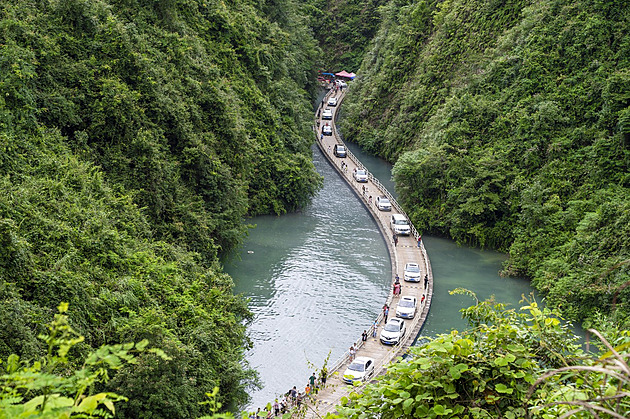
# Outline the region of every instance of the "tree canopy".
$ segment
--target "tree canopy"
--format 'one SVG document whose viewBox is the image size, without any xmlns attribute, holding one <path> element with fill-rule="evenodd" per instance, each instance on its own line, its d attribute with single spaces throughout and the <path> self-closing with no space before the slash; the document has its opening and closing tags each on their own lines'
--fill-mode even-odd
<svg viewBox="0 0 630 419">
<path fill-rule="evenodd" d="M 571 319 L 585 321 L 587 325 L 612 323 L 628 329 L 630 316 L 630 227 L 628 121 L 630 101 L 630 11 L 624 1 L 568 1 L 564 0 L 491 2 L 454 0 L 441 2 L 420 0 L 389 3 L 380 9 L 382 23 L 365 56 L 360 72 L 345 101 L 346 116 L 341 126 L 346 137 L 374 153 L 396 162 L 393 173 L 402 204 L 419 230 L 452 237 L 460 243 L 498 249 L 511 254 L 503 273 L 531 277 L 534 285 L 546 295 L 548 303 L 559 308 Z"/>
<path fill-rule="evenodd" d="M 251 316 L 242 297 L 232 295 L 232 280 L 223 271 L 218 259 L 240 244 L 248 228 L 245 217 L 263 213 L 281 214 L 304 207 L 322 183 L 312 164 L 311 107 L 319 49 L 308 28 L 302 5 L 292 0 L 277 2 L 171 0 L 8 0 L 0 3 L 0 272 L 0 360 L 16 353 L 24 360 L 39 358 L 46 349 L 38 338 L 62 301 L 71 304 L 67 322 L 85 339 L 72 348 L 74 360 L 104 345 L 146 340 L 168 354 L 169 360 L 140 354 L 134 367 L 124 366 L 112 373 L 107 389 L 130 399 L 115 410 L 118 417 L 197 417 L 211 411 L 204 394 L 219 386 L 217 403 L 234 410 L 248 401 L 247 389 L 258 384 L 256 375 L 243 359 L 250 344 L 245 327 Z"/>
</svg>

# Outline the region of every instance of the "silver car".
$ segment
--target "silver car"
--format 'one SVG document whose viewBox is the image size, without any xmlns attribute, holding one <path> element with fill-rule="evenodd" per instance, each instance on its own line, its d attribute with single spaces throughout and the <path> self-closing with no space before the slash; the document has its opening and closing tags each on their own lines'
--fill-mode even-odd
<svg viewBox="0 0 630 419">
<path fill-rule="evenodd" d="M 410 319 L 414 317 L 416 312 L 417 302 L 416 297 L 410 296 L 402 296 L 397 306 L 396 311 L 396 316 L 401 318 Z"/>
</svg>

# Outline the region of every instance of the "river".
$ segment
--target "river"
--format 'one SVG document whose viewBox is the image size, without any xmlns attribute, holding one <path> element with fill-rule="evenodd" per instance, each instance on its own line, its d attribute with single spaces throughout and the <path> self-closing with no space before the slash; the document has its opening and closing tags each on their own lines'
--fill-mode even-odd
<svg viewBox="0 0 630 419">
<path fill-rule="evenodd" d="M 391 266 L 385 243 L 368 211 L 322 155 L 318 148 L 314 147 L 313 156 L 316 168 L 324 177 L 324 185 L 309 207 L 300 212 L 281 216 L 261 216 L 248 221 L 258 226 L 251 230 L 238 257 L 226 263 L 225 269 L 235 280 L 235 292 L 250 298 L 249 307 L 255 317 L 248 330 L 254 346 L 247 354 L 249 364 L 259 372 L 263 388 L 253 392 L 249 409 L 261 407 L 293 386 L 303 388 L 314 367 L 320 368 L 328 355 L 331 363 L 344 353 L 377 316 L 387 296 L 391 275 Z M 483 299 L 495 294 L 497 301 L 516 305 L 523 295 L 532 292 L 528 281 L 516 278 L 503 278 L 497 275 L 506 256 L 496 252 L 459 246 L 449 239 L 423 236 L 434 274 L 434 296 L 429 317 L 420 335 L 429 336 L 467 326 L 457 311 L 474 303 L 469 297 L 448 295 L 448 291 L 458 287 L 472 289 Z M 349 144 L 350 150 L 393 192 L 391 164 L 362 152 L 357 146 Z"/>
</svg>

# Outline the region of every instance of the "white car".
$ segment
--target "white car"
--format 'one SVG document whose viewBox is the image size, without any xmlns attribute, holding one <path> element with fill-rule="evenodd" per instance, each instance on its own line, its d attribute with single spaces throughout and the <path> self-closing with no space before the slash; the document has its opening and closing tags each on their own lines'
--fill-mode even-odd
<svg viewBox="0 0 630 419">
<path fill-rule="evenodd" d="M 391 318 L 386 324 L 383 328 L 380 333 L 380 340 L 383 344 L 394 345 L 399 344 L 406 332 L 406 328 L 404 320 L 397 318 Z"/>
<path fill-rule="evenodd" d="M 421 275 L 420 268 L 418 263 L 406 263 L 404 269 L 404 275 L 403 277 L 405 281 L 414 282 L 420 282 L 421 280 Z"/>
<path fill-rule="evenodd" d="M 363 382 L 372 376 L 374 372 L 374 367 L 375 363 L 374 359 L 367 357 L 356 357 L 348 367 L 343 374 L 342 378 L 345 383 L 351 384 L 356 381 Z"/>
<path fill-rule="evenodd" d="M 336 97 L 331 97 L 330 99 L 329 97 L 328 104 L 330 106 L 337 106 L 338 100 Z"/>
<path fill-rule="evenodd" d="M 387 197 L 383 196 L 378 196 L 376 199 L 376 204 L 378 209 L 382 211 L 391 211 L 391 207 L 392 209 L 391 203 Z"/>
<path fill-rule="evenodd" d="M 348 87 L 348 86 L 346 82 L 342 80 L 338 80 L 337 83 L 339 87 L 343 87 L 344 88 Z"/>
<path fill-rule="evenodd" d="M 323 110 L 322 115 L 322 119 L 327 120 L 332 120 L 333 114 L 332 110 L 328 108 L 327 108 Z"/>
<path fill-rule="evenodd" d="M 400 214 L 392 214 L 390 222 L 390 227 L 392 231 L 396 234 L 405 235 L 410 235 L 411 231 L 407 218 Z"/>
<path fill-rule="evenodd" d="M 357 169 L 354 173 L 353 175 L 355 180 L 358 182 L 362 182 L 364 183 L 368 182 L 368 174 L 366 170 L 361 169 Z"/>
<path fill-rule="evenodd" d="M 331 136 L 332 134 L 332 127 L 329 125 L 324 125 L 322 128 L 322 134 L 326 136 Z"/>
<path fill-rule="evenodd" d="M 397 306 L 396 311 L 396 316 L 401 318 L 410 319 L 414 317 L 415 315 L 417 304 L 417 299 L 412 296 L 402 296 Z"/>
</svg>

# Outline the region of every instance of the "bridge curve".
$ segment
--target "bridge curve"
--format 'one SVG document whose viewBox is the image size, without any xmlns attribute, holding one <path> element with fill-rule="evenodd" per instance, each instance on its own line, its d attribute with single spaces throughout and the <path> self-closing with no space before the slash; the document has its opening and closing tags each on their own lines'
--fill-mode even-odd
<svg viewBox="0 0 630 419">
<path fill-rule="evenodd" d="M 406 352 L 416 339 L 424 324 L 429 312 L 433 291 L 433 276 L 430 264 L 423 241 L 418 248 L 417 241 L 420 235 L 411 223 L 411 236 L 398 236 L 398 244 L 394 243 L 393 234 L 390 229 L 390 214 L 399 213 L 410 219 L 388 190 L 363 165 L 347 148 L 347 158 L 338 158 L 333 153 L 334 144 L 344 144 L 335 126 L 338 110 L 348 89 L 339 92 L 332 88 L 318 106 L 314 128 L 318 145 L 330 163 L 350 186 L 366 207 L 375 220 L 387 244 L 392 264 L 392 286 L 387 299 L 384 303 L 390 307 L 389 319 L 395 317 L 395 309 L 401 296 L 415 296 L 419 303 L 425 297 L 413 319 L 406 321 L 407 332 L 403 341 L 392 347 L 381 344 L 378 337 L 378 332 L 383 324 L 383 312 L 375 320 L 379 330 L 373 338 L 373 325 L 368 331 L 368 340 L 364 342 L 360 336 L 354 344 L 358 347 L 356 356 L 367 356 L 374 359 L 376 364 L 374 376 L 384 373 L 387 365 Z M 328 367 L 328 378 L 326 386 L 319 391 L 308 404 L 306 417 L 322 417 L 328 412 L 333 412 L 343 396 L 348 396 L 351 391 L 361 391 L 362 385 L 358 387 L 346 384 L 341 380 L 343 372 L 349 363 L 350 355 L 348 350 L 342 357 Z M 428 277 L 428 282 L 425 288 L 424 282 L 410 283 L 402 280 L 402 274 L 405 264 L 410 262 L 418 263 L 421 268 L 421 278 Z M 375 199 L 379 195 L 386 195 L 392 204 L 392 212 L 378 211 Z M 368 183 L 359 183 L 354 181 L 352 173 L 355 168 L 368 171 Z M 396 273 L 401 276 L 402 291 L 400 295 L 393 296 L 393 285 Z M 332 120 L 323 120 L 322 115 L 325 108 L 332 109 Z M 332 128 L 332 135 L 323 135 L 322 130 L 327 122 Z M 327 106 L 329 97 L 336 97 L 338 102 L 334 107 Z"/>
</svg>

